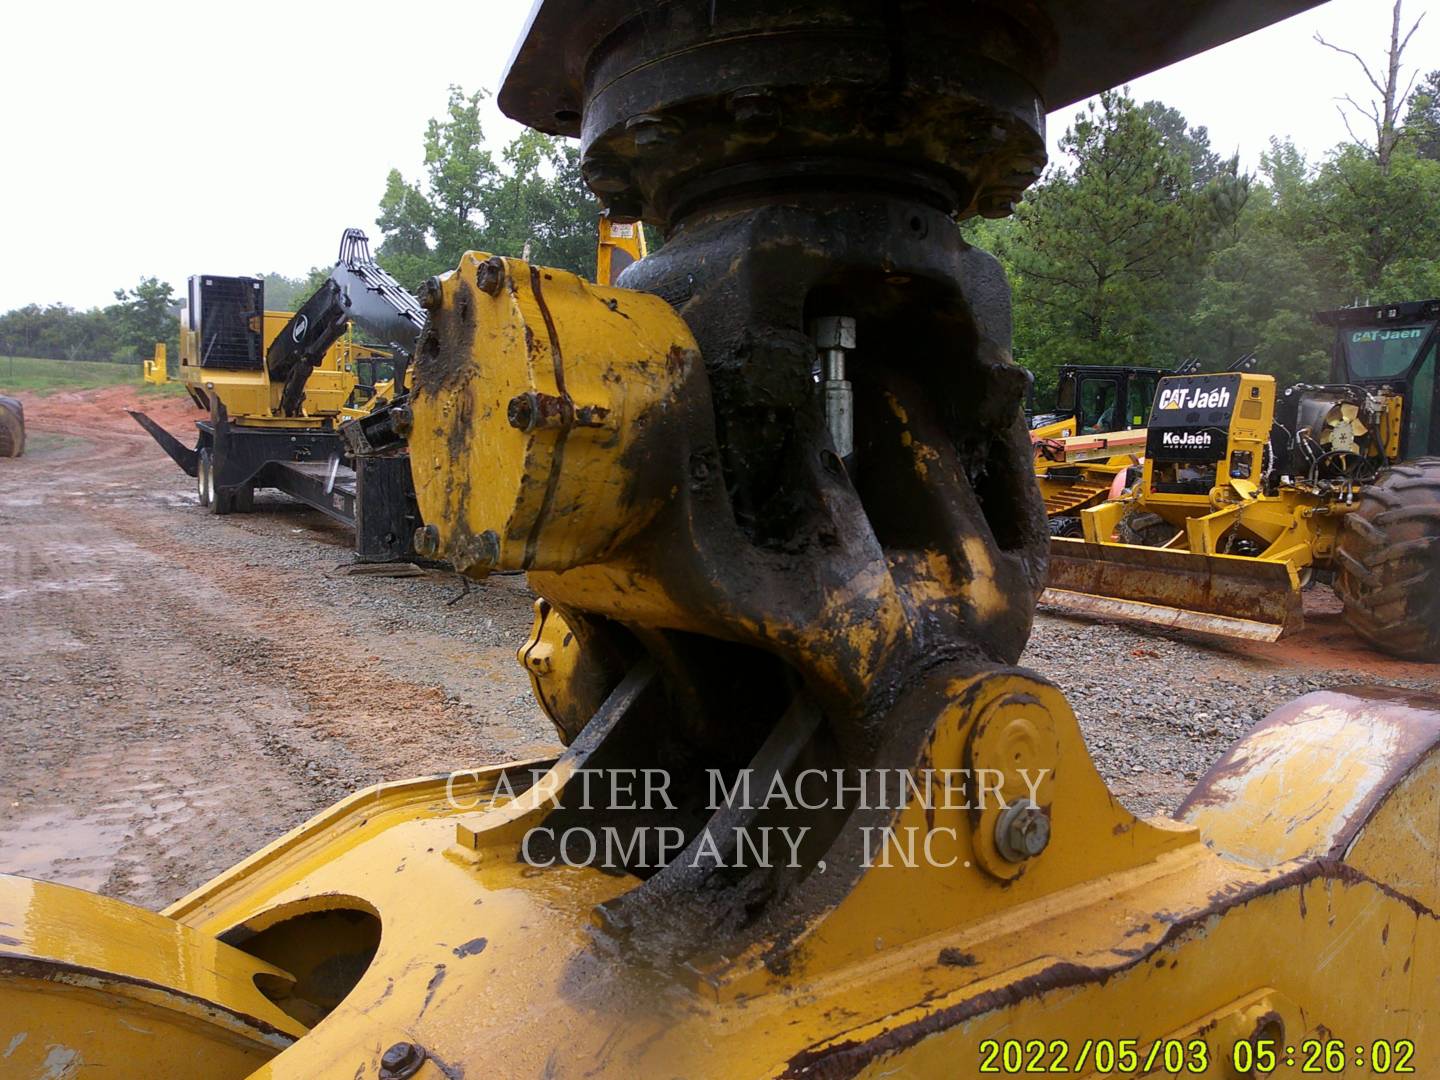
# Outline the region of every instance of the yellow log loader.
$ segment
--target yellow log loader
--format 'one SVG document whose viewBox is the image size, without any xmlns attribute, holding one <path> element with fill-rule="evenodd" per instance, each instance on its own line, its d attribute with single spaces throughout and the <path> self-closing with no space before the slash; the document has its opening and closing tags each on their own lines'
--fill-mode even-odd
<svg viewBox="0 0 1440 1080">
<path fill-rule="evenodd" d="M 190 278 L 187 306 L 182 310 L 177 380 L 209 418 L 197 422 L 196 447 L 188 448 L 142 412 L 130 413 L 185 472 L 195 478 L 198 502 L 217 514 L 250 511 L 257 488 L 275 488 L 354 529 L 359 562 L 383 562 L 410 558 L 413 535 L 420 523 L 403 443 L 384 454 L 356 456 L 340 433 L 343 423 L 367 416 L 405 394 L 407 365 L 425 317 L 417 301 L 372 259 L 363 231 L 346 229 L 331 274 L 297 312 L 266 311 L 263 279 L 202 274 Z M 164 346 L 145 365 L 145 380 L 159 384 L 170 380 Z M 379 346 L 360 343 L 351 332 L 352 324 L 361 326 Z"/>
<path fill-rule="evenodd" d="M 548 132 L 581 136 L 585 176 L 619 222 L 643 217 L 665 229 L 667 242 L 608 286 L 487 252 L 471 252 L 422 296 L 429 318 L 415 355 L 409 443 L 426 547 L 470 574 L 523 570 L 540 598 L 525 663 L 566 747 L 559 757 L 384 784 L 342 802 L 156 914 L 47 883 L 0 877 L 0 1042 L 9 1074 L 353 1080 L 481 1077 L 974 1077 L 1022 1074 L 1247 1077 L 1327 1067 L 1435 1076 L 1440 1008 L 1440 824 L 1435 813 L 1440 701 L 1377 689 L 1314 694 L 1278 711 L 1244 739 L 1171 818 L 1137 819 L 1105 788 L 1061 692 L 1016 662 L 1027 637 L 1050 543 L 1021 408 L 1026 378 L 1010 359 L 1009 297 L 1000 265 L 962 240 L 955 217 L 1004 214 L 1042 168 L 1045 112 L 1303 9 L 1304 0 L 1045 0 L 976 4 L 547 0 L 536 7 L 498 99 L 509 115 Z"/>
<path fill-rule="evenodd" d="M 1372 646 L 1403 658 L 1440 662 L 1440 445 L 1435 368 L 1440 329 L 1440 300 L 1334 310 L 1316 316 L 1336 331 L 1330 385 L 1290 387 L 1278 396 L 1272 377 L 1249 374 L 1191 376 L 1161 380 L 1148 432 L 1143 481 L 1126 496 L 1082 512 L 1083 540 L 1057 540 L 1052 550 L 1047 601 L 1072 610 L 1270 641 L 1303 627 L 1302 589 L 1318 572 L 1332 579 L 1349 625 Z"/>
</svg>

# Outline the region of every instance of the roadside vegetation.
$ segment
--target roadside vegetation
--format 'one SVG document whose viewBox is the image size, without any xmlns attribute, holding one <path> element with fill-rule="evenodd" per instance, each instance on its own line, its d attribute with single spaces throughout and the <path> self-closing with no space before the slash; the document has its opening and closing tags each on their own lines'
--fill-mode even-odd
<svg viewBox="0 0 1440 1080">
<path fill-rule="evenodd" d="M 183 395 L 185 390 L 177 384 L 158 386 L 144 383 L 139 363 L 125 364 L 121 363 L 11 356 L 0 356 L 0 393 L 27 392 L 42 395 L 62 391 L 96 389 L 120 385 L 135 386 L 142 394 L 162 396 Z"/>
</svg>

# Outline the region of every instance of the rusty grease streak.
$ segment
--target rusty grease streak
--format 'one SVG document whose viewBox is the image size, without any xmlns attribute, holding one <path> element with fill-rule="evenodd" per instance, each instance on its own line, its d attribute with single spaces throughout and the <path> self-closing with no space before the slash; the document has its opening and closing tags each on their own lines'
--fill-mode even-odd
<svg viewBox="0 0 1440 1080">
<path fill-rule="evenodd" d="M 951 1029 L 978 1016 L 1007 1009 L 1050 992 L 1088 985 L 1103 985 L 1111 978 L 1135 970 L 1145 958 L 1177 943 L 1216 917 L 1295 887 L 1303 900 L 1305 886 L 1317 881 L 1368 886 L 1406 905 L 1419 918 L 1440 919 L 1439 915 L 1422 904 L 1344 864 L 1328 860 L 1316 860 L 1231 895 L 1225 895 L 1174 920 L 1151 948 L 1139 952 L 1125 963 L 1102 967 L 1061 962 L 1000 988 L 984 992 L 948 1008 L 941 1009 L 865 1040 L 850 1039 L 808 1048 L 790 1058 L 781 1080 L 851 1080 L 878 1058 L 910 1048 L 926 1038 Z"/>
<path fill-rule="evenodd" d="M 557 431 L 542 501 L 526 540 L 522 567 L 529 571 L 534 561 L 541 532 L 550 515 L 559 481 L 569 429 L 564 426 Z M 538 307 L 546 327 L 557 390 L 561 398 L 569 401 L 564 375 L 564 363 L 557 330 L 543 294 L 539 269 L 532 266 L 530 270 L 530 283 Z"/>
</svg>

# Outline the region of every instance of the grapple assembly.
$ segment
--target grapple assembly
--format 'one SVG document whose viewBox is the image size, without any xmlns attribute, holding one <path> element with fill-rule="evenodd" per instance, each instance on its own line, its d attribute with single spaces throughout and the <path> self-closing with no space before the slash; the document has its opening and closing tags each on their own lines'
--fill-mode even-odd
<svg viewBox="0 0 1440 1080">
<path fill-rule="evenodd" d="M 522 659 L 567 748 L 559 758 L 387 785 L 355 795 L 167 910 L 179 943 L 212 942 L 221 985 L 167 970 L 161 1005 L 184 1016 L 207 1076 L 244 1076 L 266 1052 L 265 1077 L 657 1076 L 977 1076 L 1038 1061 L 1076 1075 L 1252 1075 L 1245 1053 L 1317 1039 L 1423 1055 L 1440 1018 L 1439 824 L 1432 808 L 1440 702 L 1373 691 L 1311 695 L 1270 720 L 1203 781 L 1181 820 L 1136 820 L 1105 789 L 1061 692 L 1017 662 L 1045 572 L 1048 533 L 1021 411 L 1025 377 L 1010 361 L 1008 288 L 995 261 L 960 240 L 955 216 L 1006 213 L 1044 163 L 1042 116 L 1051 108 L 1309 6 L 1290 2 L 931 3 L 548 0 L 537 7 L 499 99 L 513 117 L 583 139 L 584 173 L 617 222 L 640 217 L 665 229 L 666 243 L 610 286 L 476 252 L 422 296 L 430 317 L 415 356 L 410 453 L 425 528 L 415 546 L 474 574 L 523 569 L 541 600 Z M 61 1014 L 45 1001 L 79 996 L 63 938 L 25 933 L 1 971 L 47 1040 L 98 1054 L 127 1007 L 120 989 L 150 978 L 143 956 L 117 959 L 108 996 Z M 0 923 L 29 926 L 74 893 L 0 892 Z"/>
</svg>

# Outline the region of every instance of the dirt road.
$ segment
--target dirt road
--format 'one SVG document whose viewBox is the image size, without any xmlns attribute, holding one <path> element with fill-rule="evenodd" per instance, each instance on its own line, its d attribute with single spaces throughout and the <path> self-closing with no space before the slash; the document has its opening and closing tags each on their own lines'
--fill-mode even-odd
<svg viewBox="0 0 1440 1080">
<path fill-rule="evenodd" d="M 350 558 L 348 535 L 322 517 L 275 497 L 270 513 L 220 518 L 195 506 L 191 483 L 122 410 L 136 404 L 133 390 L 120 389 L 26 399 L 30 451 L 0 470 L 0 711 L 6 740 L 0 760 L 0 869 L 93 888 L 158 908 L 358 786 L 544 752 L 554 744 L 550 727 L 533 705 L 513 652 L 528 630 L 530 599 L 519 577 L 495 578 L 463 595 L 453 574 L 397 579 L 334 576 Z M 193 411 L 179 399 L 150 399 L 144 406 L 176 433 L 193 439 Z"/>
<path fill-rule="evenodd" d="M 0 464 L 0 716 L 5 724 L 0 770 L 0 870 L 81 885 L 158 908 L 358 786 L 549 752 L 553 738 L 513 657 L 530 624 L 530 598 L 520 577 L 496 578 L 463 591 L 451 574 L 395 579 L 336 575 L 350 559 L 350 537 L 318 515 L 262 493 L 256 515 L 214 517 L 195 505 L 191 484 L 122 410 L 138 403 L 133 389 L 116 389 L 26 398 L 30 453 Z M 1137 812 L 1169 811 L 1230 743 L 1271 708 L 1312 688 L 1376 680 L 1440 691 L 1436 669 L 1387 661 L 1357 646 L 1322 595 L 1314 598 L 1311 629 L 1280 646 L 1231 645 L 1178 634 L 1157 635 L 1040 616 L 1025 661 L 1059 683 L 1075 705 L 1100 770 Z M 178 435 L 193 438 L 193 412 L 181 398 L 146 399 L 144 407 Z"/>
</svg>

